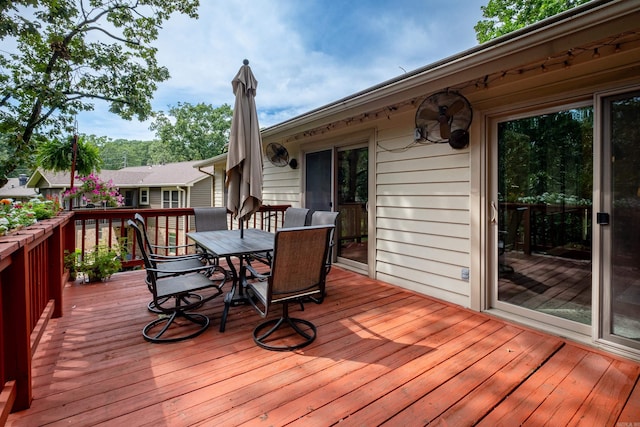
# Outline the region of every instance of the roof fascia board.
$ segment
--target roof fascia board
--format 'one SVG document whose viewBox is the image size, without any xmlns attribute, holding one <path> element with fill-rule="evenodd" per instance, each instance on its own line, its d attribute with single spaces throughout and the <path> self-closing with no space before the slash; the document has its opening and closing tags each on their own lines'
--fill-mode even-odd
<svg viewBox="0 0 640 427">
<path fill-rule="evenodd" d="M 193 167 L 196 168 L 200 169 L 204 167 L 212 166 L 219 162 L 226 161 L 227 155 L 227 153 L 223 153 L 214 157 L 200 161 L 200 162 L 194 164 Z M 206 173 L 208 172 L 201 171 L 201 172 Z"/>
</svg>

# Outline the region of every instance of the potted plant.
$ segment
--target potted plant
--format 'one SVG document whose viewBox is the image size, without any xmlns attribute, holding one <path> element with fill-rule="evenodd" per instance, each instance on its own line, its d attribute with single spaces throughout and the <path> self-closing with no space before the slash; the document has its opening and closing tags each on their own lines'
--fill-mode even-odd
<svg viewBox="0 0 640 427">
<path fill-rule="evenodd" d="M 80 250 L 76 249 L 73 253 L 69 253 L 69 251 L 65 250 L 64 263 L 64 268 L 69 271 L 69 281 L 75 281 L 77 277 L 77 266 L 80 255 Z"/>
<path fill-rule="evenodd" d="M 72 253 L 67 253 L 64 260 L 65 267 L 70 271 L 70 280 L 75 280 L 78 273 L 82 273 L 86 282 L 93 282 L 106 280 L 121 269 L 121 258 L 124 254 L 112 248 L 102 245 L 97 245 L 93 251 L 89 251 L 82 255 L 78 248 Z"/>
</svg>

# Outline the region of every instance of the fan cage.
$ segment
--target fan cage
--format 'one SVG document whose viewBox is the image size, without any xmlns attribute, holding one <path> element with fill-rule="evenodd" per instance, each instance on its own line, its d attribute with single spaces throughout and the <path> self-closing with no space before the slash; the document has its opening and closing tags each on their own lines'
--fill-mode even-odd
<svg viewBox="0 0 640 427">
<path fill-rule="evenodd" d="M 425 119 L 420 117 L 425 111 L 433 116 L 439 115 L 441 106 L 449 107 L 457 101 L 462 101 L 464 106 L 461 110 L 453 115 L 449 120 L 450 132 L 459 131 L 467 132 L 470 126 L 472 119 L 472 109 L 468 100 L 462 95 L 456 92 L 447 91 L 433 94 L 429 96 L 421 103 L 416 112 L 415 124 L 416 128 L 415 135 L 416 140 L 424 140 L 435 143 L 444 143 L 449 142 L 449 138 L 443 138 L 440 131 L 440 122 L 436 119 Z"/>
</svg>

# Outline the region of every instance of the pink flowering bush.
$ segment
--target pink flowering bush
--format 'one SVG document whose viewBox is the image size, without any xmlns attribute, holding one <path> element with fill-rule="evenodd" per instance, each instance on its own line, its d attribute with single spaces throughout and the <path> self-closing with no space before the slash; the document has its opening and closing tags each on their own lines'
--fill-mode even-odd
<svg viewBox="0 0 640 427">
<path fill-rule="evenodd" d="M 93 173 L 87 176 L 77 176 L 76 179 L 83 183 L 79 186 L 75 186 L 71 189 L 64 192 L 62 197 L 66 200 L 73 199 L 80 199 L 87 203 L 102 205 L 106 207 L 117 207 L 123 204 L 123 197 L 113 185 L 112 179 L 105 183 L 98 176 Z"/>
</svg>

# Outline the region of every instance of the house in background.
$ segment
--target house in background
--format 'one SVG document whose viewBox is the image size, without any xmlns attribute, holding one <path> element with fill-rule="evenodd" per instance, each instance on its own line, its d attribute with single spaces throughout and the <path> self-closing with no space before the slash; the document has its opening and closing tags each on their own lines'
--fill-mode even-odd
<svg viewBox="0 0 640 427">
<path fill-rule="evenodd" d="M 7 183 L 2 187 L 0 187 L 0 199 L 11 199 L 17 201 L 27 201 L 39 195 L 37 189 L 27 187 L 28 176 L 26 174 L 22 174 L 17 178 L 9 178 Z"/>
<path fill-rule="evenodd" d="M 112 181 L 113 185 L 124 198 L 124 205 L 120 208 L 129 208 L 138 210 L 147 209 L 203 207 L 213 206 L 213 175 L 205 168 L 194 168 L 195 161 L 148 166 L 129 167 L 118 170 L 102 170 L 96 174 L 104 182 Z M 76 226 L 76 243 L 79 248 L 83 235 L 85 247 L 91 247 L 97 242 L 114 246 L 119 236 L 126 236 L 131 243 L 135 239 L 130 229 L 122 230 L 123 225 L 118 221 L 104 221 L 83 230 L 81 225 Z M 146 225 L 160 243 L 167 245 L 177 245 L 186 243 L 184 218 L 170 218 L 167 225 L 164 218 L 150 218 Z M 37 187 L 44 196 L 61 196 L 70 186 L 70 173 L 55 173 L 39 170 L 30 177 L 27 186 Z M 92 206 L 80 199 L 73 199 L 75 208 L 102 208 L 99 206 Z M 189 223 L 187 228 L 194 229 L 194 223 Z M 81 184 L 76 180 L 73 185 Z M 107 242 L 110 235 L 111 242 Z"/>
<path fill-rule="evenodd" d="M 139 208 L 175 208 L 212 206 L 213 200 L 213 176 L 205 169 L 197 169 L 193 167 L 198 161 L 190 161 L 158 165 L 130 167 L 117 170 L 102 170 L 97 174 L 103 182 L 112 181 L 114 186 L 124 198 L 124 207 Z M 70 173 L 56 173 L 38 170 L 28 179 L 27 186 L 39 188 L 40 193 L 46 196 L 60 195 L 70 187 Z M 86 207 L 86 203 L 76 199 L 77 207 Z"/>
<path fill-rule="evenodd" d="M 262 130 L 265 157 L 263 203 L 341 211 L 336 254 L 338 264 L 377 279 L 478 311 L 487 312 L 640 360 L 640 167 L 640 2 L 595 0 L 569 11 Z M 224 171 L 224 155 L 200 163 Z"/>
</svg>

